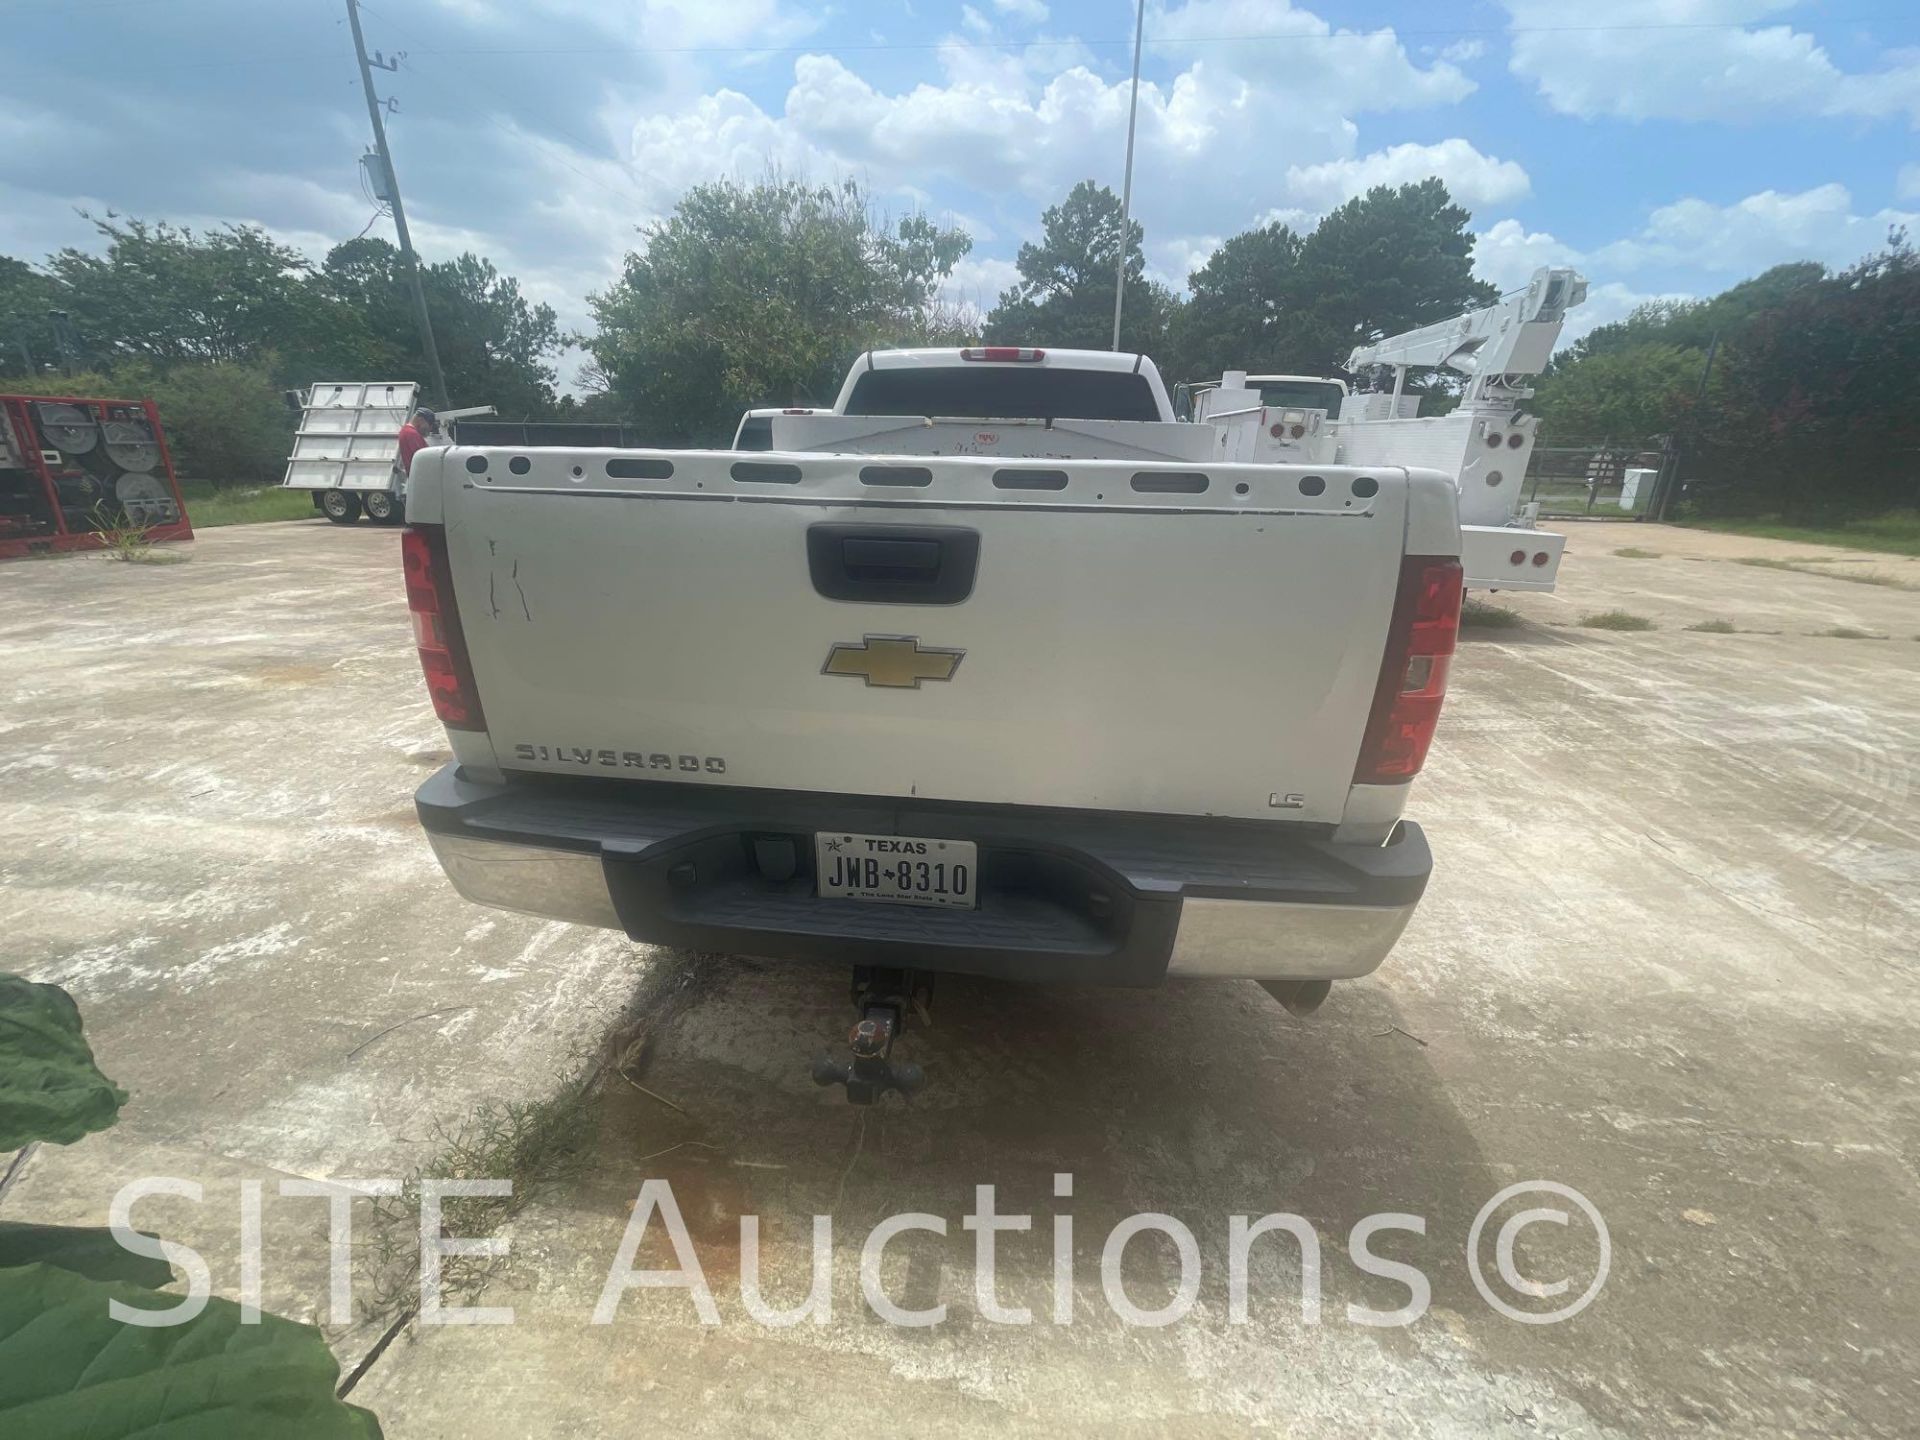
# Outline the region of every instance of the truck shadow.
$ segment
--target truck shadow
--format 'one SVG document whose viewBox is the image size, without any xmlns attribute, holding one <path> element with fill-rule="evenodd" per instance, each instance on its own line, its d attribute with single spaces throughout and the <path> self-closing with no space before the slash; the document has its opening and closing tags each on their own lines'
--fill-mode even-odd
<svg viewBox="0 0 1920 1440">
<path fill-rule="evenodd" d="M 1500 1187 L 1386 988 L 1370 982 L 1340 985 L 1317 1017 L 1295 1020 L 1252 982 L 1192 982 L 1143 991 L 1021 985 L 942 975 L 928 1026 L 912 1029 L 899 1052 L 926 1066 L 928 1085 L 914 1100 L 861 1110 L 811 1083 L 810 1059 L 842 1038 L 853 1019 L 844 969 L 658 951 L 647 989 L 686 996 L 644 1041 L 643 1072 L 605 1088 L 598 1149 L 570 1204 L 623 1222 L 643 1179 L 668 1179 L 710 1277 L 737 1266 L 739 1215 L 761 1218 L 763 1273 L 805 1268 L 811 1216 L 832 1215 L 835 1252 L 853 1251 L 880 1219 L 911 1211 L 947 1217 L 949 1234 L 896 1241 L 917 1259 L 900 1303 L 972 1310 L 973 1236 L 960 1227 L 980 1185 L 994 1185 L 999 1212 L 1033 1215 L 1033 1233 L 1001 1244 L 1001 1291 L 1043 1310 L 1052 1276 L 1051 1216 L 1074 1216 L 1077 1273 L 1098 1299 L 1101 1246 L 1116 1222 L 1141 1211 L 1178 1217 L 1199 1240 L 1209 1301 L 1225 1305 L 1228 1216 L 1293 1212 L 1311 1223 L 1323 1248 L 1323 1293 L 1330 1318 L 1348 1301 L 1388 1311 L 1408 1301 L 1403 1284 L 1360 1272 L 1346 1255 L 1351 1227 L 1381 1211 L 1423 1217 L 1427 1235 L 1384 1233 L 1373 1240 L 1374 1253 L 1416 1264 L 1429 1276 L 1435 1306 L 1475 1307 L 1461 1249 L 1474 1214 Z M 1164 1303 L 1178 1276 L 1173 1245 L 1149 1236 L 1129 1247 L 1128 1291 L 1143 1308 Z M 1252 1281 L 1267 1306 L 1299 1305 L 1299 1264 L 1296 1244 L 1282 1234 L 1262 1241 Z M 1056 1196 L 1057 1174 L 1072 1175 L 1071 1199 Z"/>
</svg>

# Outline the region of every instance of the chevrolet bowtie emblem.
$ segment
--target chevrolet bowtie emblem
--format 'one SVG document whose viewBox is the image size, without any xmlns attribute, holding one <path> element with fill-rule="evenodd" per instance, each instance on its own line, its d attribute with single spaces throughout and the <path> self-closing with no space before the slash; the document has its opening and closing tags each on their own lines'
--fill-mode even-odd
<svg viewBox="0 0 1920 1440">
<path fill-rule="evenodd" d="M 923 680 L 947 681 L 952 678 L 965 652 L 958 649 L 922 647 L 915 636 L 865 636 L 860 644 L 842 642 L 832 645 L 822 674 L 863 677 L 868 687 L 919 688 Z"/>
</svg>

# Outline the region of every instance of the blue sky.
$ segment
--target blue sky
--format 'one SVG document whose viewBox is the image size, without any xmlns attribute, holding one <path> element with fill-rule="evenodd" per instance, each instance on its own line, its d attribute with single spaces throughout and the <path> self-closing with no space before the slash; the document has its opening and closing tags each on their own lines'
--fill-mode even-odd
<svg viewBox="0 0 1920 1440">
<path fill-rule="evenodd" d="M 1384 1 L 1149 0 L 1135 197 L 1152 272 L 1177 288 L 1219 239 L 1273 216 L 1301 226 L 1368 185 L 1439 174 L 1473 212 L 1481 274 L 1508 287 L 1542 263 L 1576 263 L 1593 292 L 1570 335 L 1653 296 L 1709 294 L 1774 262 L 1808 257 L 1839 266 L 1880 245 L 1892 223 L 1920 228 L 1920 6 L 1909 0 L 1388 0 Z M 390 128 L 418 244 L 431 257 L 471 248 L 489 255 L 575 326 L 587 323 L 584 299 L 691 183 L 765 171 L 863 179 L 882 208 L 959 219 L 977 236 L 951 294 L 990 306 L 1044 207 L 1084 176 L 1120 184 L 1132 0 L 920 0 L 822 5 L 790 0 L 372 0 L 363 10 L 370 47 L 407 57 L 380 85 L 400 103 Z M 0 0 L 12 62 L 0 101 L 0 252 L 36 260 L 59 245 L 92 243 L 78 207 L 193 223 L 257 222 L 317 257 L 372 218 L 355 169 L 368 132 L 341 4 L 319 0 Z"/>
</svg>

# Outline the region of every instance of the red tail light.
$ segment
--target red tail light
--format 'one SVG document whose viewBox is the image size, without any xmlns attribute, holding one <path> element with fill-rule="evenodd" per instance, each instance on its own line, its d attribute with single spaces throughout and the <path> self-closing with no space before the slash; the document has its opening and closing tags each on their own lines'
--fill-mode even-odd
<svg viewBox="0 0 1920 1440">
<path fill-rule="evenodd" d="M 1459 561 L 1449 557 L 1405 557 L 1379 682 L 1354 777 L 1355 784 L 1391 784 L 1409 781 L 1422 767 L 1436 729 L 1458 631 L 1463 594 L 1463 570 Z"/>
<path fill-rule="evenodd" d="M 408 528 L 401 537 L 406 590 L 418 653 L 434 708 L 442 723 L 454 729 L 481 730 L 486 729 L 453 596 L 450 572 L 443 529 Z"/>
<path fill-rule="evenodd" d="M 963 348 L 959 353 L 963 361 L 1015 362 L 1036 362 L 1044 360 L 1045 349 L 999 346 Z"/>
</svg>

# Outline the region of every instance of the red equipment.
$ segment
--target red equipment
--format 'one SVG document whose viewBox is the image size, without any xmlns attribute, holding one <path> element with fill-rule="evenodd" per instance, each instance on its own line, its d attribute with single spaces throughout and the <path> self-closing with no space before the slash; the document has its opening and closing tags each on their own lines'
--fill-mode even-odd
<svg viewBox="0 0 1920 1440">
<path fill-rule="evenodd" d="M 190 540 L 192 532 L 156 407 L 151 401 L 0 395 L 0 560 L 41 552 L 99 548 L 106 543 L 101 531 L 108 527 L 139 526 L 150 541 Z"/>
</svg>

